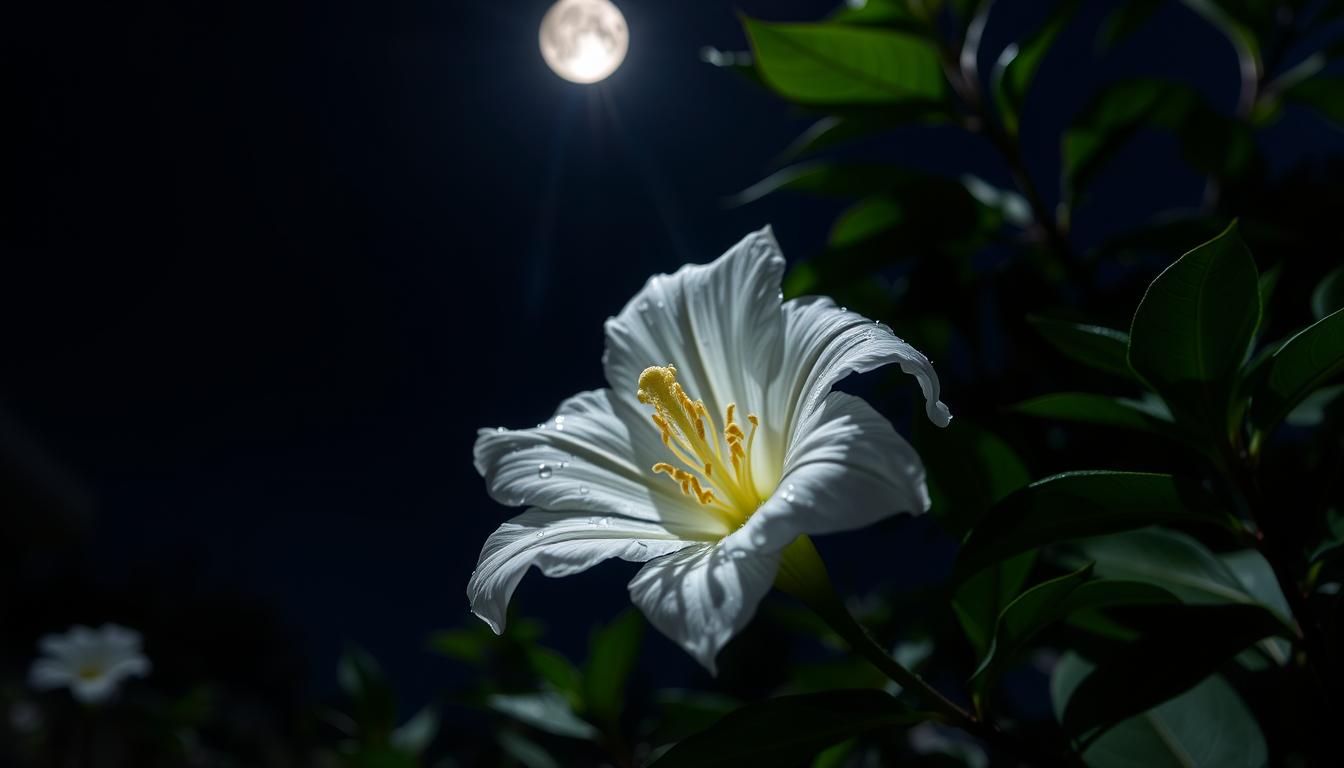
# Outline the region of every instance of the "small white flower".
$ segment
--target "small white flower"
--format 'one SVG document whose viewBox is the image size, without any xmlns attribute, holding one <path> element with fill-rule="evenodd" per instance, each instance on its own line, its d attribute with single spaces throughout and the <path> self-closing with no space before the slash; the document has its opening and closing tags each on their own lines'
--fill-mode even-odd
<svg viewBox="0 0 1344 768">
<path fill-rule="evenodd" d="M 29 677 L 30 686 L 40 691 L 68 687 L 75 699 L 88 704 L 102 703 L 113 697 L 124 680 L 133 677 L 143 677 L 149 674 L 151 667 L 149 659 L 141 652 L 141 637 L 138 632 L 115 624 L 106 624 L 97 629 L 76 625 L 62 635 L 46 635 L 39 640 L 39 648 L 43 655 L 33 663 Z"/>
<path fill-rule="evenodd" d="M 911 446 L 866 401 L 831 389 L 842 377 L 895 362 L 920 382 L 930 419 L 942 427 L 951 420 L 930 361 L 887 328 L 820 297 L 780 300 L 784 260 L 768 227 L 748 236 L 710 265 L 687 265 L 672 275 L 656 275 L 606 326 L 606 389 L 578 394 L 561 404 L 554 418 L 532 430 L 481 429 L 475 447 L 475 465 L 496 502 L 531 508 L 498 528 L 486 542 L 467 590 L 473 611 L 500 633 L 509 599 L 529 565 L 551 577 L 574 574 L 613 557 L 647 563 L 629 584 L 631 597 L 653 624 L 712 671 L 717 652 L 746 625 L 779 572 L 782 551 L 801 536 L 861 528 L 898 512 L 922 513 L 929 505 L 922 464 Z M 525 367 L 520 374 L 549 381 L 566 373 Z"/>
</svg>

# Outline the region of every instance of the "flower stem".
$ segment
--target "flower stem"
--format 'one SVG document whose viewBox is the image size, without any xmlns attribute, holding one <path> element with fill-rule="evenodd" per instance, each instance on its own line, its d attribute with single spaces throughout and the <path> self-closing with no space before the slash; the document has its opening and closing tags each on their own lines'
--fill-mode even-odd
<svg viewBox="0 0 1344 768">
<path fill-rule="evenodd" d="M 899 663 L 859 624 L 845 607 L 832 586 L 824 565 L 810 540 L 804 536 L 799 538 L 784 551 L 775 584 L 776 588 L 798 599 L 810 608 L 858 654 L 893 681 L 920 698 L 923 703 L 939 715 L 939 719 L 972 735 L 1028 764 L 1037 765 L 1074 765 L 1079 763 L 1014 738 L 999 729 L 992 723 L 980 719 L 945 696 L 915 673 Z"/>
</svg>

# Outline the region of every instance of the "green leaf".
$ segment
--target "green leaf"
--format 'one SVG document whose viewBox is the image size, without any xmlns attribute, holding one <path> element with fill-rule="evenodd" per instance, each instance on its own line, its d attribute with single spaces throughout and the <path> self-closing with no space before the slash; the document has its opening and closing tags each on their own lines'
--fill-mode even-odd
<svg viewBox="0 0 1344 768">
<path fill-rule="evenodd" d="M 1097 48 L 1104 53 L 1142 27 L 1158 9 L 1167 4 L 1167 0 L 1128 0 L 1127 2 L 1119 3 L 1107 17 L 1098 31 Z"/>
<path fill-rule="evenodd" d="M 1237 374 L 1260 322 L 1261 310 L 1256 264 L 1239 237 L 1234 223 L 1220 236 L 1188 252 L 1160 274 L 1149 287 L 1136 312 L 1130 334 L 1129 361 L 1133 369 L 1169 404 L 1178 421 L 1187 420 L 1206 437 L 1224 439 L 1229 433 L 1229 411 Z"/>
<path fill-rule="evenodd" d="M 1082 754 L 1084 762 L 1092 768 L 1252 768 L 1261 768 L 1269 762 L 1266 742 L 1254 717 L 1230 685 L 1221 676 L 1212 676 L 1179 696 L 1116 725 L 1093 741 Z M 1066 653 L 1056 666 L 1051 678 L 1051 694 L 1056 717 L 1061 718 L 1074 689 L 1095 667 L 1074 653 Z"/>
<path fill-rule="evenodd" d="M 481 663 L 487 658 L 489 650 L 488 637 L 474 628 L 469 629 L 461 629 L 443 630 L 432 633 L 428 640 L 429 647 L 435 652 L 466 663 L 475 664 Z"/>
<path fill-rule="evenodd" d="M 743 22 L 752 46 L 757 68 L 764 82 L 783 98 L 805 105 L 898 103 L 913 100 L 940 101 L 945 95 L 945 84 L 940 57 L 935 45 L 926 39 L 899 30 L 831 24 L 796 24 L 770 23 L 744 17 Z"/>
<path fill-rule="evenodd" d="M 1245 605 L 1149 606 L 1142 610 L 1150 614 L 1151 628 L 1136 639 L 1122 646 L 1080 682 L 1069 698 L 1062 719 L 1065 730 L 1076 735 L 1086 734 L 1096 728 L 1120 722 L 1185 692 L 1216 671 L 1224 663 L 1253 643 L 1282 631 L 1283 627 L 1278 619 L 1261 607 Z"/>
<path fill-rule="evenodd" d="M 566 658 L 554 650 L 541 646 L 533 646 L 525 650 L 528 663 L 539 678 L 547 683 L 567 698 L 572 705 L 578 706 L 583 701 L 583 677 L 579 670 Z"/>
<path fill-rule="evenodd" d="M 1199 523 L 1230 527 L 1230 518 L 1198 483 L 1169 475 L 1099 471 L 1065 473 L 1043 479 L 1003 499 L 974 528 L 964 542 L 954 565 L 954 579 L 959 581 L 1000 560 L 1025 551 L 1064 540 L 1128 530 L 1163 522 Z"/>
<path fill-rule="evenodd" d="M 1267 362 L 1267 366 L 1253 394 L 1250 410 L 1250 423 L 1257 432 L 1268 435 L 1298 403 L 1344 370 L 1344 309 L 1336 311 L 1296 334 L 1283 343 Z"/>
<path fill-rule="evenodd" d="M 1326 528 L 1324 537 L 1309 555 L 1310 562 L 1315 563 L 1330 559 L 1344 551 L 1344 515 L 1336 509 L 1327 510 Z"/>
<path fill-rule="evenodd" d="M 1121 331 L 1099 326 L 1080 324 L 1034 316 L 1027 319 L 1042 337 L 1066 356 L 1089 367 L 1129 379 L 1135 378 L 1127 357 L 1129 335 Z"/>
<path fill-rule="evenodd" d="M 963 537 L 977 521 L 997 502 L 1030 482 L 1031 475 L 1012 447 L 996 435 L 963 418 L 957 418 L 946 428 L 936 428 L 923 421 L 916 424 L 915 442 L 925 465 L 932 503 L 930 512 L 956 536 Z"/>
<path fill-rule="evenodd" d="M 1047 54 L 1076 12 L 1080 4 L 1079 0 L 1062 0 L 1054 8 L 1043 23 L 1035 32 L 1019 43 L 1011 44 L 1004 49 L 995 65 L 992 81 L 995 100 L 1005 127 L 1011 135 L 1018 134 L 1019 122 L 1030 85 Z"/>
<path fill-rule="evenodd" d="M 583 674 L 583 698 L 586 715 L 596 721 L 613 728 L 619 721 L 624 705 L 626 684 L 638 658 L 643 636 L 645 620 L 638 611 L 628 610 L 619 617 L 593 634 L 590 639 L 589 654 Z"/>
<path fill-rule="evenodd" d="M 1339 128 L 1344 129 L 1344 77 L 1318 76 L 1295 84 L 1283 94 L 1284 100 L 1301 104 L 1312 109 Z"/>
<path fill-rule="evenodd" d="M 906 727 L 928 719 L 928 714 L 909 710 L 888 694 L 869 688 L 780 697 L 749 704 L 730 714 L 708 729 L 680 742 L 655 763 L 656 768 L 677 768 L 682 765 L 697 768 L 737 768 L 744 765 L 789 765 L 803 762 L 830 746 L 856 736 Z"/>
<path fill-rule="evenodd" d="M 1066 564 L 1091 563 L 1097 576 L 1147 583 L 1165 589 L 1187 604 L 1201 605 L 1234 604 L 1261 606 L 1274 612 L 1287 625 L 1291 625 L 1291 613 L 1267 563 L 1262 556 L 1250 549 L 1217 556 L 1196 539 L 1184 533 L 1153 527 L 1072 542 L 1064 548 Z"/>
<path fill-rule="evenodd" d="M 393 731 L 389 739 L 389 745 L 395 749 L 414 755 L 418 755 L 425 751 L 433 741 L 439 730 L 439 715 L 436 709 L 431 705 L 423 708 L 417 714 Z"/>
<path fill-rule="evenodd" d="M 348 646 L 338 661 L 337 676 L 339 686 L 353 705 L 353 716 L 365 737 L 382 738 L 392 731 L 396 721 L 397 711 L 395 695 L 373 656 L 363 649 L 356 646 Z"/>
<path fill-rule="evenodd" d="M 1344 266 L 1340 266 L 1328 273 L 1321 281 L 1314 290 L 1311 297 L 1311 308 L 1316 319 L 1320 320 L 1340 309 L 1344 308 Z"/>
<path fill-rule="evenodd" d="M 1211 108 L 1196 89 L 1185 84 L 1149 79 L 1114 82 L 1099 91 L 1064 133 L 1062 144 L 1062 168 L 1065 199 L 1073 205 L 1105 166 L 1127 142 L 1144 129 L 1159 129 L 1174 133 L 1180 142 L 1184 158 L 1195 170 L 1222 178 L 1238 178 L 1252 168 L 1256 155 L 1254 140 L 1247 126 Z"/>
<path fill-rule="evenodd" d="M 994 627 L 1000 613 L 1019 593 L 1037 560 L 1037 553 L 1033 550 L 1003 560 L 967 578 L 957 589 L 952 602 L 952 607 L 967 639 L 977 655 L 985 655 L 994 637 Z"/>
<path fill-rule="evenodd" d="M 1042 418 L 1084 423 L 1155 434 L 1174 439 L 1178 436 L 1170 419 L 1161 418 L 1143 403 L 1124 399 L 1088 393 L 1066 392 L 1045 395 L 1009 406 L 1013 412 Z"/>
<path fill-rule="evenodd" d="M 496 733 L 496 739 L 502 751 L 519 764 L 528 768 L 561 768 L 560 763 L 547 752 L 545 748 L 519 733 L 509 730 Z"/>
<path fill-rule="evenodd" d="M 1004 668 L 1019 658 L 1032 639 L 1044 629 L 1077 611 L 1122 605 L 1136 605 L 1170 603 L 1178 601 L 1175 596 L 1163 589 L 1139 582 L 1112 580 L 1090 580 L 1093 568 L 1089 564 L 1074 572 L 1040 584 L 1025 592 L 1005 608 L 996 625 L 993 643 L 982 658 L 968 685 L 974 697 L 983 699 Z"/>
<path fill-rule="evenodd" d="M 486 705 L 492 710 L 525 724 L 554 735 L 583 740 L 596 741 L 600 734 L 597 728 L 576 715 L 566 700 L 558 692 L 546 691 L 541 693 L 517 694 L 495 694 L 487 698 Z"/>
</svg>

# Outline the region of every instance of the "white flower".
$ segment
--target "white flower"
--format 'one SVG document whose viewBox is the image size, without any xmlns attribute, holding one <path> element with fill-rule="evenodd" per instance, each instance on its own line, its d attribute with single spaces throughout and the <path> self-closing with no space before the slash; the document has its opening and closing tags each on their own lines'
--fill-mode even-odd
<svg viewBox="0 0 1344 768">
<path fill-rule="evenodd" d="M 45 690 L 68 687 L 75 698 L 83 703 L 96 704 L 109 700 L 126 678 L 147 676 L 150 671 L 150 661 L 141 651 L 141 636 L 133 630 L 113 624 L 106 624 L 97 629 L 76 625 L 63 635 L 46 635 L 39 640 L 39 647 L 43 655 L 35 661 L 30 671 L 29 682 L 34 689 Z"/>
<path fill-rule="evenodd" d="M 750 619 L 779 572 L 781 552 L 799 537 L 864 527 L 898 512 L 922 512 L 929 506 L 921 462 L 911 446 L 866 401 L 831 389 L 846 375 L 896 363 L 919 380 L 929 418 L 942 427 L 951 420 L 930 362 L 888 328 L 815 296 L 782 302 L 781 279 L 785 264 L 769 227 L 748 236 L 710 265 L 687 265 L 672 275 L 655 275 L 607 326 L 604 365 L 609 389 L 581 393 L 562 403 L 551 421 L 526 430 L 481 430 L 475 446 L 475 463 L 495 501 L 530 509 L 499 527 L 486 542 L 467 590 L 473 611 L 500 633 L 511 594 L 531 564 L 552 578 L 577 573 L 611 557 L 647 563 L 628 585 L 632 599 L 653 624 L 713 672 L 715 655 Z M 551 379 L 565 372 L 530 370 L 525 375 Z"/>
</svg>

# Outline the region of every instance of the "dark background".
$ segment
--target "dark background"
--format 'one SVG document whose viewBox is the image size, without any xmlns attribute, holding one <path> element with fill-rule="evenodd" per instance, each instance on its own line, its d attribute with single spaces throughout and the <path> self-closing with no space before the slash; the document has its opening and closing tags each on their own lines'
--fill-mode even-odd
<svg viewBox="0 0 1344 768">
<path fill-rule="evenodd" d="M 839 205 L 783 195 L 732 209 L 722 199 L 760 179 L 808 120 L 747 81 L 699 61 L 700 47 L 745 48 L 737 11 L 774 20 L 819 19 L 834 2 L 620 2 L 633 35 L 628 59 L 610 80 L 592 88 L 565 83 L 544 67 L 535 38 L 546 1 L 43 4 L 4 14 L 3 206 L 0 210 L 0 446 L 5 482 L 5 666 L 22 670 L 37 634 L 110 619 L 143 629 L 149 643 L 201 644 L 203 667 L 235 669 L 288 692 L 333 689 L 336 657 L 347 641 L 369 647 L 412 703 L 467 673 L 423 649 L 427 632 L 468 621 L 464 587 L 484 537 L 511 512 L 490 502 L 469 458 L 477 427 L 533 425 L 571 393 L 601 386 L 601 325 L 654 273 L 713 258 L 747 232 L 771 222 L 791 262 L 819 249 Z M 1093 54 L 1093 32 L 1111 3 L 1089 2 L 1042 69 L 1023 123 L 1027 160 L 1040 179 L 1058 177 L 1058 132 L 1098 85 L 1121 74 L 1159 74 L 1192 83 L 1227 112 L 1236 100 L 1235 55 L 1213 29 L 1176 5 L 1103 58 Z M 1072 231 L 1078 249 L 1167 208 L 1198 205 L 1205 182 L 1182 164 L 1171 136 L 1142 133 L 1112 165 Z M 918 522 L 898 522 L 878 543 L 856 534 L 822 542 L 843 590 L 857 592 L 879 580 L 911 584 L 939 579 L 953 545 Z M 556 646 L 578 652 L 590 626 L 623 606 L 631 565 L 611 564 L 570 580 L 526 579 L 517 594 L 523 612 L 547 620 Z M 907 128 L 881 145 L 882 157 L 946 174 L 974 171 L 1005 187 L 1010 181 L 987 146 L 953 129 Z M 1260 137 L 1266 157 L 1280 171 L 1341 148 L 1340 134 L 1313 115 L 1291 110 Z M 695 662 L 651 634 L 643 667 L 673 684 L 703 679 Z M 1044 8 L 1003 1 L 984 44 L 993 53 L 1036 23 Z M 943 397 L 958 412 L 955 375 Z"/>
</svg>

